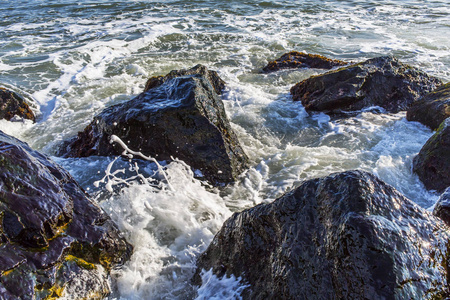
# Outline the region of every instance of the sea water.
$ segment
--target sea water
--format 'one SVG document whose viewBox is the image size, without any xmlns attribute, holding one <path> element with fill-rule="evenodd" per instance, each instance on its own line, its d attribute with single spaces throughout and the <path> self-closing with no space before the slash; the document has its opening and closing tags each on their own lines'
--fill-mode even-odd
<svg viewBox="0 0 450 300">
<path fill-rule="evenodd" d="M 194 178 L 193 171 L 182 161 L 156 163 L 143 152 L 144 159 L 105 157 L 54 159 L 68 170 L 113 219 L 135 250 L 129 262 L 112 271 L 110 299 L 237 299 L 244 286 L 236 277 L 218 279 L 208 269 L 202 272 L 203 284 L 200 288 L 191 286 L 190 279 L 195 269 L 195 260 L 207 247 L 223 223 L 231 214 L 261 203 L 268 203 L 309 179 L 351 169 L 360 169 L 374 173 L 427 210 L 436 202 L 437 194 L 426 190 L 411 169 L 413 158 L 433 132 L 423 125 L 405 120 L 405 113 L 391 114 L 361 111 L 358 115 L 344 119 L 332 119 L 323 113 L 307 113 L 300 103 L 292 101 L 288 90 L 297 82 L 322 72 L 318 70 L 287 70 L 269 74 L 259 73 L 266 63 L 289 51 L 294 50 L 355 62 L 383 55 L 392 55 L 447 82 L 450 78 L 450 1 L 320 1 L 316 0 L 302 1 L 223 1 L 79 0 L 1 0 L 0 5 L 0 85 L 17 91 L 33 102 L 38 118 L 37 123 L 0 121 L 0 129 L 29 143 L 31 147 L 53 156 L 59 144 L 83 129 L 104 108 L 131 99 L 142 91 L 148 77 L 165 74 L 174 69 L 189 68 L 200 63 L 217 72 L 228 83 L 222 99 L 233 128 L 250 160 L 251 166 L 236 183 L 219 190 Z M 65 295 L 67 299 L 77 298 L 76 291 Z"/>
</svg>

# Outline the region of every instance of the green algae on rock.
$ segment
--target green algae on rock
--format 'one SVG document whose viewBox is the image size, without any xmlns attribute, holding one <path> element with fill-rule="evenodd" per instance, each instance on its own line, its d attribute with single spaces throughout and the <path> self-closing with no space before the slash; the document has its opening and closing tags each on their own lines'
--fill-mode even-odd
<svg viewBox="0 0 450 300">
<path fill-rule="evenodd" d="M 73 279 L 82 276 L 86 289 L 82 291 L 87 295 L 100 289 L 105 296 L 109 290 L 107 276 L 111 267 L 123 263 L 131 254 L 132 248 L 120 235 L 115 225 L 102 209 L 89 198 L 68 173 L 44 155 L 31 149 L 28 145 L 0 131 L 0 258 L 0 290 L 6 299 L 44 299 L 58 297 L 73 284 Z M 91 268 L 96 263 L 100 268 Z"/>
</svg>

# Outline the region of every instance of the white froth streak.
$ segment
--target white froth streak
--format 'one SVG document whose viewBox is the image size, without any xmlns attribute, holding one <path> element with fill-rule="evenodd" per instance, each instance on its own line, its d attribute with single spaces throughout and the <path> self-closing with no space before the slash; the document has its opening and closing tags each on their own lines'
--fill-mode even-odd
<svg viewBox="0 0 450 300">
<path fill-rule="evenodd" d="M 162 167 L 157 160 L 149 156 L 142 154 L 142 152 L 137 152 L 130 149 L 128 147 L 120 138 L 115 135 L 112 135 L 110 139 L 110 143 L 114 143 L 114 142 L 120 145 L 124 150 L 122 154 L 122 155 L 126 156 L 131 159 L 132 159 L 134 154 L 148 161 L 155 163 L 159 171 L 167 182 L 167 184 L 170 190 L 174 192 L 174 189 L 169 180 L 166 173 Z M 110 170 L 110 166 L 114 163 L 112 162 L 109 167 L 109 172 Z"/>
</svg>

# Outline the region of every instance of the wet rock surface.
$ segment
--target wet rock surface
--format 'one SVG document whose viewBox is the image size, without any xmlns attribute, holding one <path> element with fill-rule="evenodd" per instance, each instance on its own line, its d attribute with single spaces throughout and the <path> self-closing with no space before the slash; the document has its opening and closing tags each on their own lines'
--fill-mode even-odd
<svg viewBox="0 0 450 300">
<path fill-rule="evenodd" d="M 178 77 L 185 76 L 194 75 L 198 75 L 205 78 L 212 86 L 217 94 L 220 95 L 225 87 L 225 82 L 219 77 L 217 72 L 212 70 L 208 70 L 205 66 L 201 65 L 197 65 L 190 69 L 173 70 L 168 74 L 164 76 L 158 76 L 149 78 L 146 83 L 144 90 L 144 93 L 150 89 L 157 87 L 161 85 L 168 80 Z"/>
<path fill-rule="evenodd" d="M 433 214 L 440 218 L 449 226 L 450 226 L 450 188 L 449 186 L 440 197 L 435 206 L 433 212 Z"/>
<path fill-rule="evenodd" d="M 330 59 L 326 57 L 321 55 L 309 54 L 301 52 L 294 51 L 284 54 L 279 58 L 273 61 L 269 61 L 267 65 L 262 70 L 263 72 L 268 73 L 277 71 L 283 69 L 311 68 L 322 69 L 331 69 L 334 67 L 347 65 L 348 63 L 343 61 Z"/>
<path fill-rule="evenodd" d="M 436 133 L 427 141 L 413 161 L 413 170 L 424 184 L 427 189 L 434 190 L 441 192 L 445 190 L 450 184 L 450 120 L 448 117 L 439 127 Z"/>
<path fill-rule="evenodd" d="M 173 157 L 184 161 L 193 168 L 201 171 L 205 178 L 214 184 L 228 183 L 235 180 L 239 174 L 247 168 L 247 157 L 230 125 L 222 102 L 215 90 L 220 84 L 221 80 L 217 79 L 209 80 L 214 74 L 202 67 L 193 67 L 193 72 L 188 71 L 172 72 L 157 83 L 147 84 L 153 87 L 132 100 L 106 109 L 94 118 L 93 122 L 71 142 L 63 147 L 61 154 L 67 157 L 81 157 L 93 155 L 120 155 L 124 150 L 118 145 L 109 143 L 111 136 L 115 135 L 125 142 L 129 148 L 160 160 L 169 160 Z"/>
<path fill-rule="evenodd" d="M 439 79 L 430 76 L 416 68 L 402 63 L 395 58 L 388 56 L 371 59 L 320 75 L 313 76 L 297 84 L 290 89 L 294 101 L 301 101 L 307 111 L 321 111 L 329 113 L 338 113 L 344 111 L 357 111 L 376 106 L 381 107 L 388 112 L 396 112 L 408 109 L 410 105 L 420 97 L 433 90 L 443 83 Z"/>
<path fill-rule="evenodd" d="M 372 174 L 360 171 L 347 171 L 322 178 L 310 180 L 270 204 L 262 204 L 234 215 L 226 221 L 204 254 L 200 256 L 197 263 L 198 268 L 192 282 L 200 285 L 199 271 L 212 269 L 219 276 L 229 275 L 242 276 L 243 281 L 251 285 L 242 292 L 243 299 L 424 299 L 428 297 L 443 297 L 447 291 L 448 233 L 443 222 L 418 206 Z"/>
<path fill-rule="evenodd" d="M 408 121 L 417 121 L 429 127 L 435 131 L 443 121 L 450 116 L 450 83 L 448 83 L 439 87 L 435 90 L 427 94 L 414 103 L 408 110 L 406 116 Z"/>
<path fill-rule="evenodd" d="M 23 97 L 16 93 L 5 88 L 0 87 L 0 119 L 5 119 L 9 121 L 15 116 L 22 118 L 32 120 L 34 123 L 35 119 L 35 115 Z"/>
<path fill-rule="evenodd" d="M 61 168 L 47 157 L 32 149 L 26 144 L 0 131 L 0 293 L 4 299 L 41 299 L 61 296 L 66 289 L 77 289 L 81 298 L 94 295 L 102 297 L 108 294 L 109 290 L 107 279 L 108 272 L 113 266 L 124 262 L 131 254 L 132 248 L 120 235 L 112 221 L 84 192 L 66 171 Z M 77 282 L 84 282 L 85 288 L 79 291 L 74 285 L 74 278 L 82 279 Z"/>
</svg>

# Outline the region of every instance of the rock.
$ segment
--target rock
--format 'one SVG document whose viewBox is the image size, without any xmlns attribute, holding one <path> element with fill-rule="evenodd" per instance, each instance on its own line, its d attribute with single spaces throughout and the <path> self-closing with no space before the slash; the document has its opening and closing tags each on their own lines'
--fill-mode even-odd
<svg viewBox="0 0 450 300">
<path fill-rule="evenodd" d="M 22 118 L 31 120 L 35 123 L 35 116 L 33 112 L 28 105 L 23 97 L 14 92 L 1 87 L 0 88 L 0 119 L 5 119 L 9 121 L 15 116 L 21 117 Z"/>
<path fill-rule="evenodd" d="M 449 226 L 450 226 L 450 187 L 445 190 L 445 191 L 440 197 L 435 206 L 433 212 L 434 215 L 440 218 Z"/>
<path fill-rule="evenodd" d="M 290 89 L 294 101 L 301 101 L 307 111 L 322 111 L 330 113 L 338 113 L 342 111 L 356 111 L 375 106 L 381 107 L 387 111 L 395 113 L 406 109 L 421 96 L 433 90 L 442 83 L 439 79 L 429 76 L 416 68 L 403 64 L 395 58 L 386 56 L 372 59 L 320 75 L 313 76 L 297 84 Z"/>
<path fill-rule="evenodd" d="M 448 243 L 449 234 L 444 223 L 371 174 L 360 171 L 349 171 L 303 182 L 301 186 L 269 204 L 263 204 L 233 215 L 224 224 L 206 251 L 199 257 L 193 283 L 198 285 L 202 282 L 199 274 L 201 270 L 212 270 L 219 277 L 232 274 L 243 277 L 243 282 L 250 285 L 242 293 L 243 299 L 423 299 L 432 295 L 443 295 L 447 293 Z"/>
<path fill-rule="evenodd" d="M 322 55 L 308 54 L 302 52 L 292 51 L 284 54 L 279 58 L 273 61 L 269 61 L 267 65 L 261 70 L 266 73 L 273 72 L 283 69 L 304 68 L 329 69 L 331 69 L 334 67 L 347 65 L 348 63 L 338 60 L 329 59 Z"/>
<path fill-rule="evenodd" d="M 47 297 L 60 296 L 64 290 L 73 286 L 75 277 L 92 290 L 80 291 L 81 298 L 94 292 L 105 296 L 109 290 L 107 275 L 113 266 L 121 263 L 131 255 L 132 248 L 120 235 L 110 218 L 90 199 L 69 174 L 46 156 L 32 149 L 26 144 L 0 131 L 0 285 L 0 293 L 8 299 L 43 299 Z M 99 291 L 94 287 L 101 287 Z"/>
<path fill-rule="evenodd" d="M 218 75 L 216 71 L 209 70 L 204 66 L 199 64 L 194 67 L 190 69 L 173 70 L 168 74 L 164 76 L 159 76 L 151 77 L 146 83 L 144 90 L 144 93 L 150 89 L 157 87 L 161 85 L 168 80 L 171 79 L 182 76 L 197 75 L 204 77 L 212 86 L 217 94 L 220 95 L 225 87 L 225 83 Z"/>
<path fill-rule="evenodd" d="M 434 190 L 441 192 L 445 190 L 450 184 L 450 119 L 446 119 L 439 127 L 436 133 L 427 141 L 413 161 L 413 170 L 424 184 L 427 189 Z"/>
<path fill-rule="evenodd" d="M 213 87 L 219 80 L 209 80 L 204 74 L 214 74 L 202 67 L 196 66 L 192 75 L 182 75 L 176 78 L 177 71 L 172 72 L 161 80 L 161 85 L 151 84 L 152 88 L 125 103 L 109 107 L 95 117 L 93 121 L 84 131 L 79 133 L 76 139 L 64 147 L 60 153 L 67 157 L 80 157 L 94 155 L 119 155 L 124 151 L 120 146 L 110 143 L 111 135 L 116 135 L 126 143 L 130 149 L 140 151 L 159 160 L 171 160 L 171 157 L 178 158 L 184 161 L 193 168 L 200 170 L 211 183 L 218 184 L 232 182 L 246 168 L 248 159 L 228 121 L 223 104 Z"/>
<path fill-rule="evenodd" d="M 439 87 L 435 90 L 427 94 L 421 98 L 417 101 L 408 109 L 406 117 L 408 121 L 417 121 L 429 127 L 435 131 L 443 121 L 450 116 L 450 83 L 448 83 Z"/>
</svg>

